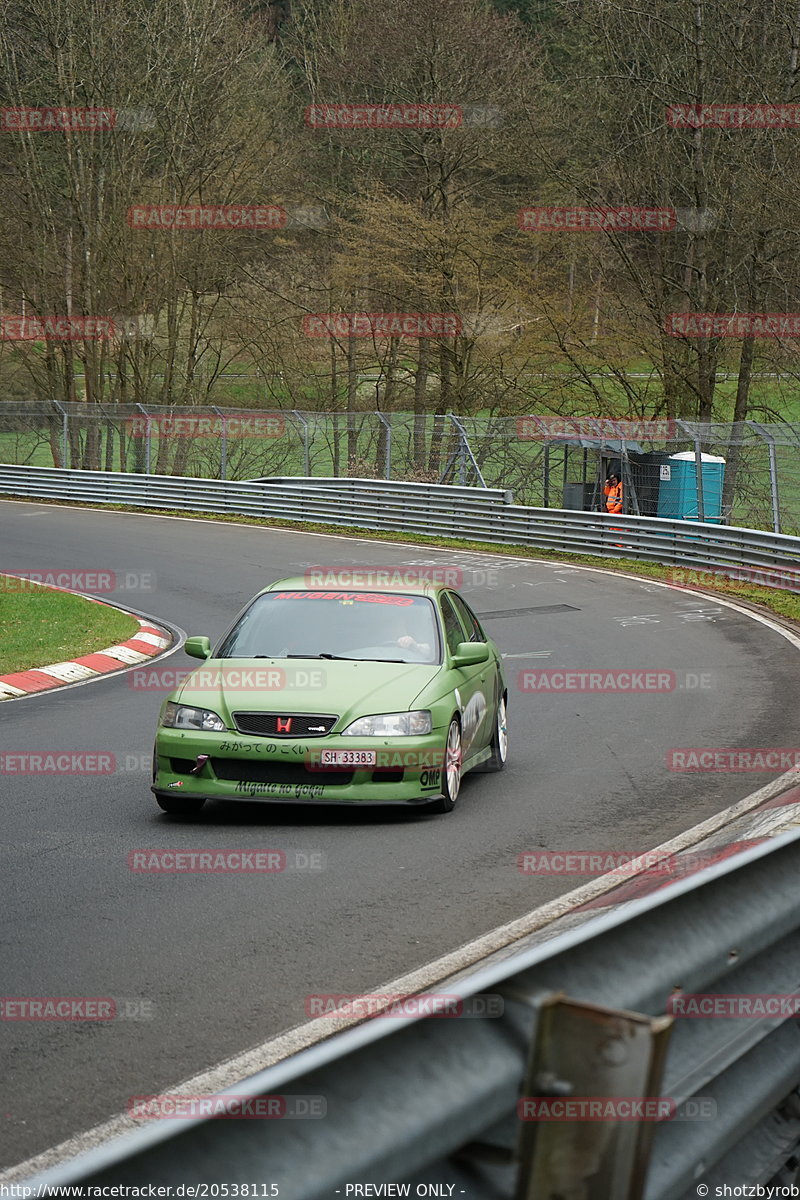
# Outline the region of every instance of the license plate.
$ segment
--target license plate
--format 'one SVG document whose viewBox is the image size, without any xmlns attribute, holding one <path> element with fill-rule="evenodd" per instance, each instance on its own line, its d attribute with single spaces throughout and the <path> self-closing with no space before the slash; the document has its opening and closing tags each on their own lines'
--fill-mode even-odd
<svg viewBox="0 0 800 1200">
<path fill-rule="evenodd" d="M 376 765 L 376 751 L 362 750 L 338 750 L 328 749 L 321 751 L 320 762 L 322 766 L 340 766 L 367 767 Z"/>
</svg>

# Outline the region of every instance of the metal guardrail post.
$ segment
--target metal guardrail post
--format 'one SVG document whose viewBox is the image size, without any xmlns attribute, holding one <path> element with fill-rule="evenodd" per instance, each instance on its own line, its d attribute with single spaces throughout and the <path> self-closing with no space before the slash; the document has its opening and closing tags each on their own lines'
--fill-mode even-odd
<svg viewBox="0 0 800 1200">
<path fill-rule="evenodd" d="M 767 443 L 769 460 L 773 525 L 773 532 L 781 534 L 781 528 L 776 450 L 775 439 L 764 426 L 756 422 L 749 421 L 745 423 L 755 430 Z"/>
<path fill-rule="evenodd" d="M 69 466 L 68 461 L 68 424 L 69 418 L 67 412 L 59 402 L 54 399 L 53 404 L 61 414 L 62 418 L 62 465 L 67 470 Z"/>
<path fill-rule="evenodd" d="M 459 484 L 466 487 L 466 458 L 470 460 L 482 487 L 487 488 L 485 480 L 469 443 L 466 431 L 461 421 L 452 413 L 447 414 L 458 431 L 460 440 L 459 453 Z"/>
<path fill-rule="evenodd" d="M 391 480 L 391 475 L 392 436 L 392 428 L 390 420 L 386 418 L 384 414 L 376 409 L 376 413 L 386 430 L 385 468 L 384 472 L 386 480 Z"/>
<path fill-rule="evenodd" d="M 311 474 L 310 467 L 309 436 L 309 423 L 299 410 L 291 410 L 294 417 L 302 426 L 303 432 L 304 456 L 304 476 L 309 478 Z"/>
<path fill-rule="evenodd" d="M 558 1113 L 570 1099 L 577 1106 L 599 1100 L 613 1108 L 617 1097 L 623 1110 L 626 1097 L 647 1097 L 654 1113 L 671 1114 L 670 1102 L 660 1099 L 668 1037 L 674 1021 L 669 1016 L 655 1017 L 580 1002 L 556 994 L 539 1001 L 533 1046 L 517 1111 L 520 1120 L 517 1150 L 518 1167 L 515 1200 L 539 1200 L 543 1197 L 582 1196 L 589 1200 L 641 1200 L 655 1129 L 654 1121 L 632 1121 L 619 1114 L 579 1125 L 580 1137 L 576 1138 L 575 1120 L 565 1120 Z"/>
<path fill-rule="evenodd" d="M 698 507 L 698 521 L 705 521 L 705 513 L 704 496 L 701 441 L 696 437 L 694 438 L 696 473 L 696 487 Z"/>
<path fill-rule="evenodd" d="M 779 534 L 781 529 L 778 484 L 775 440 L 769 437 L 768 448 L 770 468 L 771 494 L 773 517 L 773 531 Z"/>
<path fill-rule="evenodd" d="M 211 405 L 212 410 L 220 416 L 222 423 L 221 452 L 220 477 L 224 482 L 227 477 L 227 421 L 224 413 L 215 405 Z"/>
<path fill-rule="evenodd" d="M 137 402 L 136 407 L 144 414 L 146 422 L 145 431 L 145 475 L 151 474 L 151 418 L 144 406 Z"/>
<path fill-rule="evenodd" d="M 637 494 L 633 482 L 633 476 L 631 471 L 626 442 L 625 437 L 620 437 L 620 458 L 621 460 L 620 471 L 626 476 L 623 497 L 628 498 L 628 502 L 632 507 L 635 515 L 640 515 L 640 508 Z M 623 511 L 625 511 L 625 504 L 623 504 Z"/>
</svg>

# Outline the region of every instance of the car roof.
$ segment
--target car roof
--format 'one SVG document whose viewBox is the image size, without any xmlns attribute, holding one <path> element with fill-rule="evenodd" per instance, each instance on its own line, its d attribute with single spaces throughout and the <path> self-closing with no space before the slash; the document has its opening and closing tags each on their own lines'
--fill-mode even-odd
<svg viewBox="0 0 800 1200">
<path fill-rule="evenodd" d="M 447 583 L 433 580 L 421 580 L 417 583 L 406 583 L 398 579 L 394 586 L 388 582 L 394 575 L 402 575 L 403 567 L 388 567 L 380 569 L 381 573 L 385 570 L 387 580 L 386 584 L 358 581 L 358 566 L 341 570 L 342 576 L 355 575 L 357 580 L 344 583 L 326 582 L 310 583 L 305 576 L 290 577 L 276 581 L 264 589 L 260 594 L 278 590 L 292 590 L 310 592 L 360 592 L 386 594 L 399 594 L 431 598 L 444 590 L 453 590 Z M 331 568 L 327 576 L 335 576 L 337 569 Z M 370 575 L 377 574 L 372 568 Z"/>
</svg>

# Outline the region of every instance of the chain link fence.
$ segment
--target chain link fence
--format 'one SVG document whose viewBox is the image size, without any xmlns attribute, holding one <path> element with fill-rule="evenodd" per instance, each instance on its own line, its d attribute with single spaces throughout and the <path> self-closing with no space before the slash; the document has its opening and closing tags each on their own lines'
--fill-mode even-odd
<svg viewBox="0 0 800 1200">
<path fill-rule="evenodd" d="M 515 417 L 368 411 L 332 412 L 186 406 L 179 407 L 7 401 L 0 403 L 0 461 L 10 464 L 238 480 L 282 476 L 379 478 L 500 488 L 511 492 L 515 502 L 536 507 L 606 510 L 606 480 L 613 474 L 621 480 L 623 512 L 653 516 L 683 517 L 800 534 L 800 424 L 743 422 L 735 424 L 621 420 L 604 418 L 536 416 Z"/>
</svg>

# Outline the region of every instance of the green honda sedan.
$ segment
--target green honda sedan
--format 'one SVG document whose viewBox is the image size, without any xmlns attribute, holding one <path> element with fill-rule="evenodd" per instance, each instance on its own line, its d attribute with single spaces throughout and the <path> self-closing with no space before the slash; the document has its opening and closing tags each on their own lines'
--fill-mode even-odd
<svg viewBox="0 0 800 1200">
<path fill-rule="evenodd" d="M 158 803 L 168 814 L 196 814 L 208 799 L 327 804 L 406 804 L 445 814 L 455 807 L 463 774 L 472 769 L 503 770 L 507 755 L 507 690 L 499 651 L 464 598 L 445 585 L 426 582 L 396 590 L 309 588 L 302 578 L 277 581 L 252 599 L 213 652 L 207 637 L 191 637 L 183 649 L 203 661 L 163 703 L 155 745 L 152 790 Z"/>
</svg>

